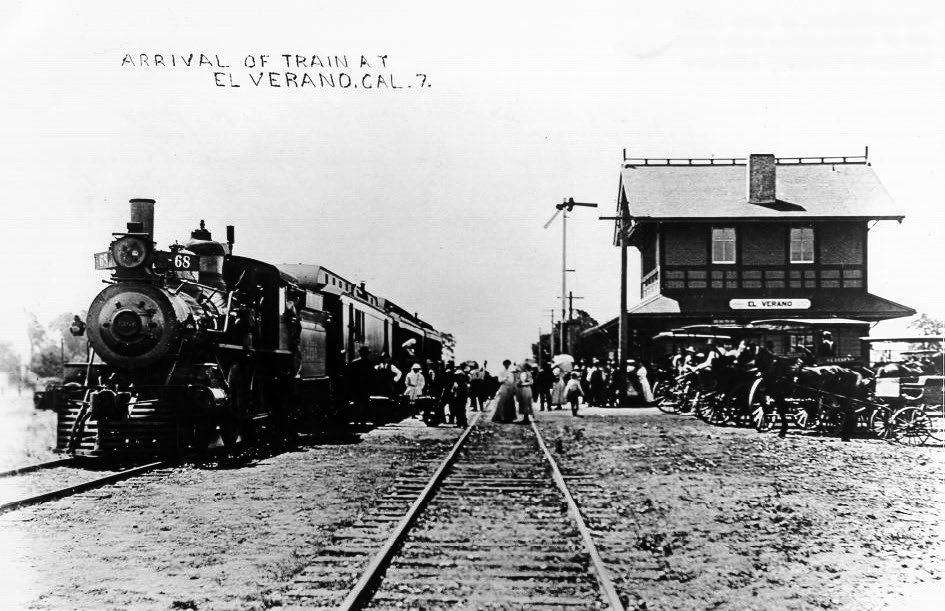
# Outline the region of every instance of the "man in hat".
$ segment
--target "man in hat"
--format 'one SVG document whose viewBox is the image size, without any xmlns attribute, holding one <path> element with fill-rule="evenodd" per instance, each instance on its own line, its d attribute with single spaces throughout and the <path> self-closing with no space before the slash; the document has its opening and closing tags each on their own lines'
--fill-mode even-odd
<svg viewBox="0 0 945 611">
<path fill-rule="evenodd" d="M 450 421 L 455 423 L 459 428 L 465 428 L 468 424 L 466 409 L 466 405 L 469 395 L 469 372 L 468 365 L 464 364 L 455 370 L 452 377 L 452 393 L 449 405 L 450 413 Z"/>
<path fill-rule="evenodd" d="M 370 404 L 370 393 L 375 384 L 375 370 L 374 365 L 370 359 L 370 348 L 363 346 L 358 350 L 358 357 L 348 364 L 345 375 L 349 400 L 353 405 L 353 421 L 357 424 L 362 424 L 366 422 L 369 416 Z"/>
<path fill-rule="evenodd" d="M 380 362 L 376 365 L 377 379 L 379 394 L 390 397 L 394 397 L 396 385 L 400 380 L 402 376 L 402 372 L 392 363 L 386 351 L 380 358 Z"/>
<path fill-rule="evenodd" d="M 484 381 L 484 370 L 479 367 L 477 363 L 473 362 L 469 374 L 469 397 L 470 407 L 472 411 L 482 411 L 483 407 L 482 400 L 482 388 Z"/>
</svg>

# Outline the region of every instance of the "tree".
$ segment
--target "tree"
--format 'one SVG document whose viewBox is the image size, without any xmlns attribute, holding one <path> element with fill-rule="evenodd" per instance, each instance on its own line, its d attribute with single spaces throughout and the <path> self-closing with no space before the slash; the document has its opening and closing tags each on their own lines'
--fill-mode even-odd
<svg viewBox="0 0 945 611">
<path fill-rule="evenodd" d="M 918 318 L 908 323 L 909 327 L 919 330 L 926 335 L 939 335 L 945 333 L 945 321 L 932 318 L 923 312 Z"/>
<path fill-rule="evenodd" d="M 13 345 L 8 342 L 0 342 L 0 372 L 14 374 L 19 373 L 20 361 L 20 357 L 16 353 L 13 347 Z"/>
<path fill-rule="evenodd" d="M 48 325 L 41 324 L 35 314 L 30 313 L 27 328 L 27 333 L 30 344 L 29 370 L 36 376 L 40 378 L 58 376 L 62 374 L 64 362 L 75 360 L 84 360 L 86 356 L 86 339 L 82 337 L 74 337 L 69 331 L 74 315 L 70 313 L 63 313 L 54 318 Z M 80 316 L 85 317 L 85 311 Z"/>
</svg>

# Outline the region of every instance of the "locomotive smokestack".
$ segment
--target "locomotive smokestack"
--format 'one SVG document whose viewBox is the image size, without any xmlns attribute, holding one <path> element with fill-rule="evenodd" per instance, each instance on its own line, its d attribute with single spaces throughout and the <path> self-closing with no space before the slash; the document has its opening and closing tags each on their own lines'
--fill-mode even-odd
<svg viewBox="0 0 945 611">
<path fill-rule="evenodd" d="M 140 223 L 142 228 L 142 232 L 149 234 L 154 241 L 154 210 L 155 200 L 151 199 L 130 199 L 130 221 L 133 223 Z"/>
</svg>

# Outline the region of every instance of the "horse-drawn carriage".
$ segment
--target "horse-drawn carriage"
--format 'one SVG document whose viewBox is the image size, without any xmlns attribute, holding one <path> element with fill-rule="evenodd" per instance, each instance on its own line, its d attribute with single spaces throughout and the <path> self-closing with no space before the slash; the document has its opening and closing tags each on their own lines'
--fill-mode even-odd
<svg viewBox="0 0 945 611">
<path fill-rule="evenodd" d="M 885 405 L 880 412 L 882 417 L 874 419 L 874 431 L 880 436 L 908 445 L 922 445 L 930 442 L 945 443 L 945 375 L 945 335 L 903 335 L 899 336 L 865 337 L 860 338 L 870 354 L 876 356 L 872 360 L 877 361 L 874 397 Z"/>
<path fill-rule="evenodd" d="M 767 431 L 780 424 L 783 435 L 789 425 L 847 438 L 856 431 L 905 444 L 916 445 L 944 438 L 945 408 L 941 370 L 920 372 L 906 368 L 884 367 L 874 371 L 868 367 L 871 345 L 878 342 L 907 342 L 926 346 L 935 342 L 940 348 L 945 336 L 918 336 L 891 338 L 861 338 L 860 356 L 824 353 L 805 345 L 789 345 L 797 337 L 830 337 L 822 328 L 838 324 L 838 319 L 804 320 L 779 319 L 755 321 L 746 325 L 694 325 L 658 334 L 654 339 L 675 344 L 689 342 L 702 348 L 701 365 L 676 367 L 677 376 L 663 387 L 658 405 L 663 412 L 690 412 L 711 424 L 752 426 L 760 431 Z M 941 356 L 941 350 L 931 351 Z M 680 358 L 688 358 L 680 351 Z"/>
</svg>

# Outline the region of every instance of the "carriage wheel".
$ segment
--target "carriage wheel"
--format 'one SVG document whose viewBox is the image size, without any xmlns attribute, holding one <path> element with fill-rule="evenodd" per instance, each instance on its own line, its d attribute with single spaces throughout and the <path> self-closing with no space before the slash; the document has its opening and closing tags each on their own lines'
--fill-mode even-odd
<svg viewBox="0 0 945 611">
<path fill-rule="evenodd" d="M 838 400 L 832 397 L 824 397 L 821 401 L 819 412 L 820 416 L 817 423 L 818 428 L 827 435 L 836 436 L 840 436 L 843 426 L 844 414 L 843 407 Z"/>
<path fill-rule="evenodd" d="M 925 444 L 931 436 L 932 422 L 921 407 L 913 407 L 900 408 L 892 417 L 892 436 L 895 441 L 904 445 L 916 446 Z"/>
<path fill-rule="evenodd" d="M 759 432 L 766 432 L 772 429 L 778 416 L 772 401 L 765 395 L 761 395 L 752 405 L 751 418 L 754 428 Z"/>
<path fill-rule="evenodd" d="M 869 417 L 868 423 L 868 427 L 872 434 L 881 439 L 890 439 L 894 433 L 894 429 L 892 419 L 892 409 L 887 405 L 875 407 Z"/>
<path fill-rule="evenodd" d="M 813 428 L 816 419 L 811 419 L 808 411 L 803 403 L 798 403 L 793 406 L 794 408 L 793 418 L 796 425 L 800 428 L 806 430 Z"/>
<path fill-rule="evenodd" d="M 707 422 L 711 411 L 712 403 L 711 399 L 709 395 L 700 391 L 696 391 L 692 400 L 692 409 L 694 414 L 700 419 Z"/>
<path fill-rule="evenodd" d="M 720 396 L 716 393 L 711 393 L 706 396 L 705 402 L 707 406 L 706 417 L 706 421 L 713 425 L 720 426 L 724 425 L 731 418 L 731 414 L 728 408 L 726 396 Z"/>
<path fill-rule="evenodd" d="M 692 385 L 687 382 L 675 392 L 678 401 L 677 408 L 678 413 L 684 414 L 688 414 L 693 412 L 697 394 Z"/>
<path fill-rule="evenodd" d="M 680 399 L 679 392 L 674 386 L 662 381 L 658 381 L 654 389 L 654 396 L 656 400 L 656 405 L 658 409 L 664 413 L 671 414 L 675 414 L 679 412 L 680 404 Z"/>
</svg>

